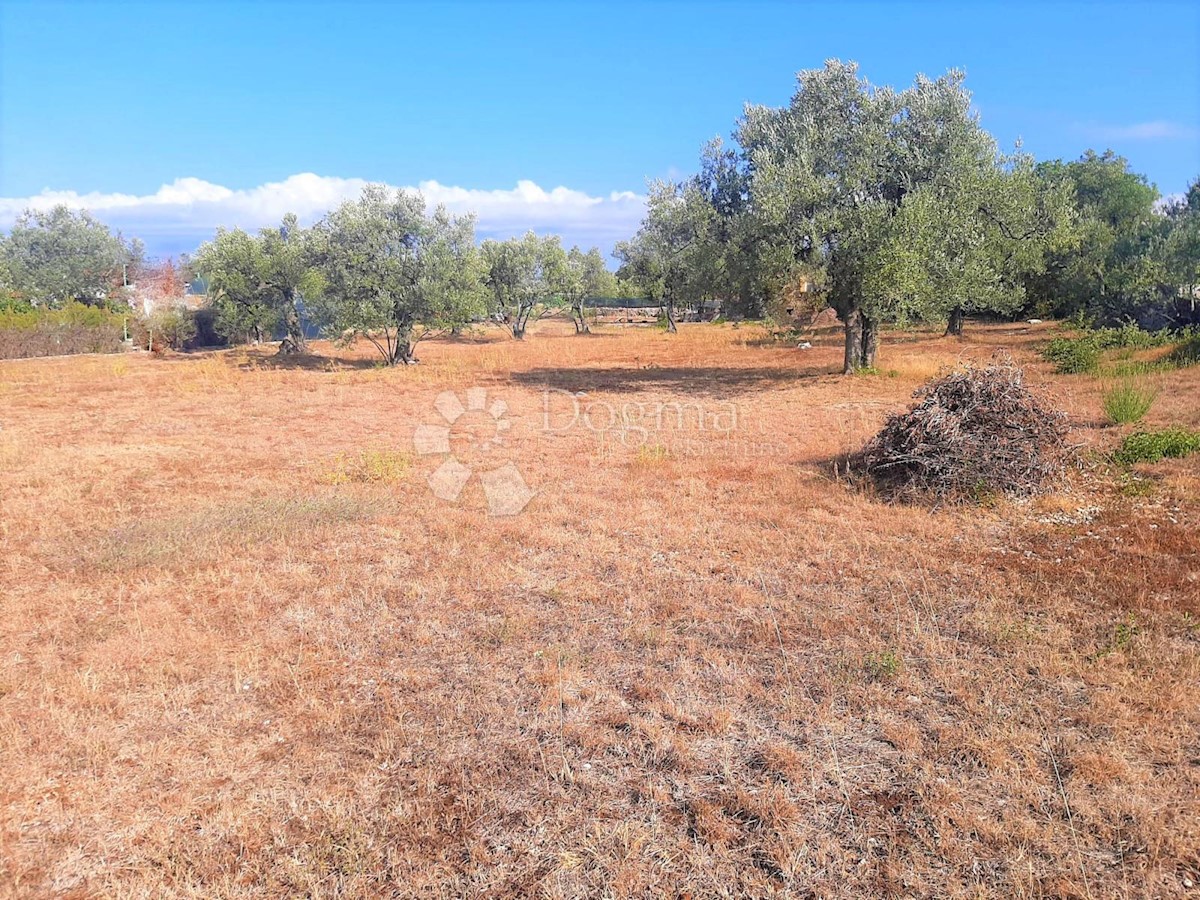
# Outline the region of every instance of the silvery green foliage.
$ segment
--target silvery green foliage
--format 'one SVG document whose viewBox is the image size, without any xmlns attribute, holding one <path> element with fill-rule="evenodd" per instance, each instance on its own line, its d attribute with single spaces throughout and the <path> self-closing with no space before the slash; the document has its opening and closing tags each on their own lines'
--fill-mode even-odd
<svg viewBox="0 0 1200 900">
<path fill-rule="evenodd" d="M 569 310 L 578 333 L 589 333 L 586 311 L 586 301 L 591 298 L 615 296 L 617 291 L 616 277 L 606 268 L 604 260 L 598 248 L 594 247 L 585 253 L 575 245 L 567 252 L 562 283 L 563 302 Z"/>
<path fill-rule="evenodd" d="M 126 276 L 133 280 L 144 256 L 140 242 L 125 240 L 85 211 L 73 211 L 62 204 L 49 210 L 27 210 L 18 217 L 8 236 L 0 241 L 0 269 L 3 279 L 1 287 L 34 306 L 57 308 L 72 299 L 91 304 L 118 296 Z"/>
<path fill-rule="evenodd" d="M 571 280 L 566 253 L 558 236 L 541 237 L 531 231 L 520 238 L 511 238 L 505 241 L 485 240 L 479 248 L 483 258 L 483 280 L 489 294 L 489 303 L 493 317 L 505 322 L 510 328 L 514 338 L 523 339 L 529 323 L 566 302 Z"/>
<path fill-rule="evenodd" d="M 1169 278 L 1179 297 L 1184 299 L 1193 313 L 1200 302 L 1200 178 L 1190 185 L 1188 192 L 1182 200 L 1168 208 L 1171 229 L 1164 246 L 1165 266 Z"/>
<path fill-rule="evenodd" d="M 1200 251 L 1196 236 L 1199 202 L 1195 185 L 1184 199 L 1161 206 L 1158 191 L 1145 178 L 1129 169 L 1128 161 L 1110 151 L 1100 154 L 1088 150 L 1081 158 L 1067 163 L 1057 160 L 1039 163 L 1035 171 L 1044 181 L 1064 182 L 1079 213 L 1078 240 L 1074 246 L 1050 248 L 1045 270 L 1031 281 L 1031 294 L 1050 315 L 1080 315 L 1106 325 L 1134 321 L 1152 329 L 1197 323 L 1196 288 Z"/>
<path fill-rule="evenodd" d="M 962 72 L 954 70 L 935 80 L 920 76 L 904 91 L 874 86 L 859 76 L 856 64 L 832 60 L 822 68 L 799 73 L 797 90 L 787 107 L 748 106 L 736 134 L 745 174 L 748 210 L 775 247 L 786 247 L 788 258 L 773 257 L 771 266 L 786 268 L 800 264 L 821 270 L 829 301 L 850 328 L 863 329 L 862 343 L 847 339 L 847 369 L 870 363 L 879 322 L 941 319 L 953 308 L 1012 309 L 1022 302 L 1025 266 L 1042 266 L 1040 254 L 1049 240 L 1064 240 L 1070 224 L 1069 206 L 1061 189 L 1043 191 L 1026 156 L 1003 157 L 971 108 Z"/>
<path fill-rule="evenodd" d="M 218 229 L 215 239 L 201 246 L 191 264 L 194 270 L 206 280 L 221 330 L 231 336 L 248 336 L 258 339 L 269 337 L 279 326 L 283 325 L 284 337 L 281 350 L 297 353 L 305 348 L 300 303 L 316 301 L 322 282 L 315 269 L 311 232 L 301 228 L 295 215 L 289 213 L 278 227 L 263 229 L 255 236 L 238 229 L 230 230 Z"/>
<path fill-rule="evenodd" d="M 675 310 L 680 305 L 701 301 L 713 295 L 719 283 L 722 260 L 715 231 L 718 221 L 715 210 L 695 180 L 683 183 L 656 181 L 649 185 L 646 216 L 633 240 L 617 243 L 613 255 L 622 263 L 617 276 L 635 284 L 647 298 L 662 304 L 669 331 L 675 331 Z"/>
<path fill-rule="evenodd" d="M 391 190 L 382 185 L 367 185 L 359 199 L 346 202 L 329 214 L 314 230 L 314 250 L 323 284 L 317 311 L 328 330 L 346 340 L 361 336 L 371 341 L 389 365 L 414 362 L 413 351 L 417 342 L 428 334 L 464 323 L 483 312 L 478 280 L 480 271 L 474 241 L 474 218 L 449 216 L 441 207 L 428 216 L 420 194 Z"/>
<path fill-rule="evenodd" d="M 217 312 L 219 330 L 229 338 L 261 340 L 271 335 L 281 320 L 280 311 L 263 289 L 262 280 L 266 264 L 261 241 L 240 229 L 218 229 L 214 239 L 200 246 L 192 262 L 195 272 L 207 282 L 210 301 Z"/>
</svg>

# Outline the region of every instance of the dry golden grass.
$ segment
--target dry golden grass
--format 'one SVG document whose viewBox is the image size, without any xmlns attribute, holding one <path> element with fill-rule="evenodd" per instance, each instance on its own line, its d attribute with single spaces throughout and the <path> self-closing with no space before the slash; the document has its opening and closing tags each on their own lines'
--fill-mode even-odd
<svg viewBox="0 0 1200 900">
<path fill-rule="evenodd" d="M 679 335 L 615 326 L 578 339 L 549 321 L 522 343 L 491 335 L 422 345 L 418 368 L 379 370 L 364 348 L 286 367 L 266 353 L 38 360 L 0 364 L 0 765 L 0 894 L 16 897 L 537 896 L 1180 896 L 1200 882 L 1200 477 L 1193 459 L 1148 468 L 1136 491 L 1096 464 L 1061 494 L 1028 504 L 937 511 L 888 506 L 834 479 L 833 460 L 860 445 L 938 368 L 1006 348 L 1061 400 L 1085 449 L 1106 450 L 1122 432 L 1102 426 L 1100 379 L 1052 376 L 1033 351 L 1050 326 L 972 328 L 964 342 L 921 332 L 887 336 L 878 376 L 838 377 L 840 335 L 823 331 L 810 351 L 770 345 L 753 327 L 683 326 Z M 443 458 L 414 452 L 414 429 L 438 420 L 438 394 L 474 387 L 506 402 L 512 426 L 490 451 L 456 431 L 453 449 L 479 471 L 512 459 L 537 494 L 519 516 L 491 518 L 478 479 L 453 503 L 437 499 L 424 481 Z M 1200 368 L 1167 374 L 1147 424 L 1200 425 Z M 629 430 L 543 429 L 545 388 L 558 426 L 575 402 L 599 425 L 625 420 Z"/>
</svg>

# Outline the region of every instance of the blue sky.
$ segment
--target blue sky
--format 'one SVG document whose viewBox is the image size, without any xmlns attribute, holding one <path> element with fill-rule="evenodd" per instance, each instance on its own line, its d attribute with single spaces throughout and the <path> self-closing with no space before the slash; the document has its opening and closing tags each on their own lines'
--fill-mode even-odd
<svg viewBox="0 0 1200 900">
<path fill-rule="evenodd" d="M 794 73 L 831 57 L 858 60 L 872 82 L 907 85 L 915 74 L 964 67 L 984 124 L 1006 146 L 1019 137 L 1039 157 L 1075 157 L 1089 147 L 1117 149 L 1166 194 L 1181 192 L 1200 171 L 1200 4 L 929 3 L 546 4 L 218 3 L 184 0 L 171 3 L 37 2 L 0 0 L 0 228 L 25 204 L 60 199 L 90 207 L 161 254 L 189 249 L 219 224 L 259 227 L 291 207 L 310 219 L 369 179 L 416 187 L 456 208 L 477 208 L 483 234 L 515 233 L 527 227 L 564 232 L 569 241 L 607 246 L 636 226 L 645 179 L 691 173 L 704 140 L 729 133 L 745 102 L 783 104 L 794 87 Z"/>
</svg>

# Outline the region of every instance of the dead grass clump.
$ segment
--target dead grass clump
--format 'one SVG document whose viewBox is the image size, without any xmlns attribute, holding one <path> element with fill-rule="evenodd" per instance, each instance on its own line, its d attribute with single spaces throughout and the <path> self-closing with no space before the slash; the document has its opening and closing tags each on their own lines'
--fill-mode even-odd
<svg viewBox="0 0 1200 900">
<path fill-rule="evenodd" d="M 354 455 L 342 453 L 336 457 L 329 471 L 324 474 L 322 480 L 327 483 L 336 485 L 354 483 L 379 483 L 392 484 L 400 482 L 407 476 L 412 464 L 411 454 L 386 450 L 365 449 Z"/>
<path fill-rule="evenodd" d="M 979 501 L 994 494 L 1032 495 L 1062 475 L 1067 454 L 1065 414 L 1051 408 L 1025 384 L 1022 370 L 1007 359 L 985 366 L 966 366 L 924 385 L 913 395 L 920 401 L 907 412 L 891 417 L 878 435 L 869 442 L 851 466 L 867 475 L 890 499 Z"/>
</svg>

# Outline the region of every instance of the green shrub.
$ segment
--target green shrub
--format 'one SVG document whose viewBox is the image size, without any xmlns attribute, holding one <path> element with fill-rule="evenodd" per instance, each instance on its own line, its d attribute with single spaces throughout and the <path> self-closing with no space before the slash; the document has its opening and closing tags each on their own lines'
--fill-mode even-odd
<svg viewBox="0 0 1200 900">
<path fill-rule="evenodd" d="M 1102 353 L 1107 350 L 1123 350 L 1125 358 L 1135 351 L 1164 346 L 1182 339 L 1183 343 L 1165 357 L 1155 360 L 1118 360 L 1111 368 L 1112 375 L 1127 376 L 1164 372 L 1200 362 L 1200 337 L 1189 329 L 1181 331 L 1162 330 L 1154 332 L 1143 331 L 1132 324 L 1116 328 L 1090 329 L 1076 336 L 1055 338 L 1043 351 L 1044 358 L 1054 363 L 1059 374 L 1075 374 L 1099 372 Z"/>
<path fill-rule="evenodd" d="M 1113 349 L 1118 348 L 1135 350 L 1163 346 L 1178 338 L 1174 333 L 1166 329 L 1150 332 L 1131 323 L 1118 327 L 1092 330 L 1091 334 L 1095 336 L 1101 349 Z"/>
<path fill-rule="evenodd" d="M 13 292 L 0 287 L 0 313 L 9 312 L 27 312 L 33 309 L 32 305 L 26 300 Z"/>
<path fill-rule="evenodd" d="M 1127 436 L 1113 456 L 1114 460 L 1120 464 L 1129 465 L 1142 462 L 1156 462 L 1164 458 L 1176 458 L 1183 457 L 1200 450 L 1200 433 L 1182 428 L 1171 428 L 1154 431 L 1140 431 Z"/>
<path fill-rule="evenodd" d="M 1149 411 L 1157 397 L 1158 391 L 1154 387 L 1140 384 L 1130 379 L 1123 381 L 1109 389 L 1103 397 L 1103 408 L 1111 423 L 1119 425 L 1139 422 Z"/>
<path fill-rule="evenodd" d="M 1165 358 L 1178 367 L 1184 367 L 1200 363 L 1200 334 L 1196 334 L 1189 337 L 1172 351 L 1170 355 Z"/>
<path fill-rule="evenodd" d="M 1057 372 L 1061 374 L 1079 374 L 1096 372 L 1100 358 L 1100 341 L 1092 332 L 1078 337 L 1065 337 L 1053 339 L 1043 352 L 1044 358 L 1055 364 Z"/>
<path fill-rule="evenodd" d="M 149 316 L 146 326 L 155 346 L 164 345 L 173 350 L 183 349 L 196 335 L 197 327 L 193 311 L 181 306 L 164 308 L 156 311 Z"/>
</svg>

